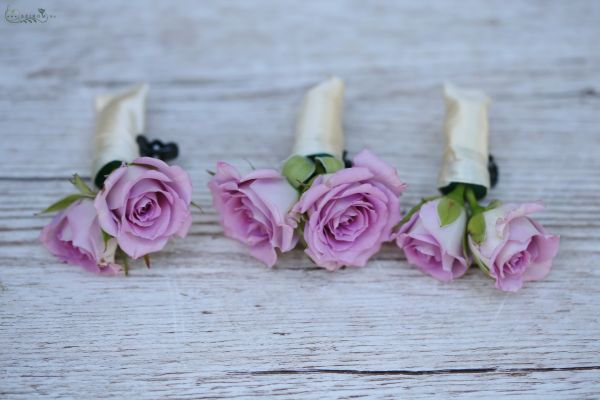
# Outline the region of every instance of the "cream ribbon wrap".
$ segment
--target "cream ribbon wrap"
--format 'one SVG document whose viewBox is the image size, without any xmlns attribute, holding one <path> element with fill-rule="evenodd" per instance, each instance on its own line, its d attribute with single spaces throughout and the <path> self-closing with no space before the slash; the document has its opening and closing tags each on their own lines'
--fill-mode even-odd
<svg viewBox="0 0 600 400">
<path fill-rule="evenodd" d="M 311 88 L 305 95 L 298 117 L 295 138 L 295 142 L 292 153 L 303 156 L 308 156 L 318 154 L 328 154 L 342 160 L 344 147 L 344 137 L 342 125 L 344 94 L 344 82 L 337 77 L 332 77 Z"/>
<path fill-rule="evenodd" d="M 140 84 L 121 92 L 97 96 L 95 100 L 96 122 L 96 129 L 93 142 L 92 175 L 94 180 L 99 171 L 107 164 L 114 161 L 125 162 L 130 162 L 140 156 L 139 147 L 135 138 L 144 131 L 145 107 L 146 98 L 149 88 L 147 84 Z"/>
<path fill-rule="evenodd" d="M 486 94 L 481 91 L 460 88 L 450 84 L 444 84 L 444 92 L 446 111 L 444 129 L 445 146 L 442 164 L 438 178 L 438 188 L 442 190 L 453 183 L 465 183 L 480 186 L 480 196 L 485 194 L 490 188 L 490 176 L 488 170 L 488 109 L 490 101 Z"/>
</svg>

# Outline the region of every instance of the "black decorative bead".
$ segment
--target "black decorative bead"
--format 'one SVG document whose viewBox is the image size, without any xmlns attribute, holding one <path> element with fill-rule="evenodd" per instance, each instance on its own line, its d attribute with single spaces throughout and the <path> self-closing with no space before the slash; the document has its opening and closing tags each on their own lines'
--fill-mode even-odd
<svg viewBox="0 0 600 400">
<path fill-rule="evenodd" d="M 173 142 L 165 143 L 159 140 L 154 140 L 150 142 L 144 135 L 139 135 L 136 139 L 139 146 L 140 152 L 141 155 L 160 159 L 163 161 L 169 161 L 174 159 L 178 157 L 179 152 L 177 144 Z"/>
<path fill-rule="evenodd" d="M 490 183 L 492 188 L 496 186 L 498 182 L 499 178 L 499 170 L 494 158 L 490 153 L 488 161 L 488 169 L 490 177 Z"/>
<path fill-rule="evenodd" d="M 351 168 L 353 164 L 352 161 L 348 158 L 348 154 L 347 150 L 344 150 L 343 153 L 343 160 L 345 168 Z"/>
</svg>

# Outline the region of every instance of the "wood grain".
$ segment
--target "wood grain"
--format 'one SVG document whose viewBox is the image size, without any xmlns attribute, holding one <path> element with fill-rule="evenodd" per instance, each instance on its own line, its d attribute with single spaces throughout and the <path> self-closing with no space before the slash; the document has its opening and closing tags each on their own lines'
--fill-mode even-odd
<svg viewBox="0 0 600 400">
<path fill-rule="evenodd" d="M 304 2 L 279 1 L 239 2 L 54 2 L 44 6 L 57 17 L 43 25 L 13 25 L 0 20 L 0 132 L 0 372 L 0 397 L 14 399 L 49 398 L 273 398 L 387 398 L 508 397 L 597 398 L 600 394 L 600 278 L 598 266 L 600 231 L 600 68 L 600 3 L 593 1 L 538 1 Z M 450 285 L 439 284 L 408 265 L 398 250 L 388 245 L 364 268 L 329 273 L 312 265 L 298 250 L 284 256 L 273 270 L 264 269 L 237 244 L 223 237 L 206 188 L 207 170 L 222 158 L 244 168 L 248 158 L 256 167 L 277 165 L 289 153 L 296 110 L 305 89 L 329 74 L 339 74 L 347 83 L 345 130 L 351 154 L 367 146 L 397 167 L 410 188 L 402 198 L 405 208 L 433 192 L 440 160 L 443 111 L 441 84 L 446 80 L 486 90 L 493 99 L 491 111 L 491 149 L 501 167 L 500 183 L 491 196 L 510 201 L 544 199 L 547 209 L 538 215 L 541 223 L 561 237 L 561 248 L 551 275 L 545 281 L 530 283 L 517 295 L 494 291 L 492 281 L 474 270 Z M 137 262 L 130 278 L 102 278 L 57 262 L 36 241 L 48 218 L 33 215 L 71 189 L 65 179 L 73 173 L 89 174 L 93 96 L 140 81 L 149 81 L 148 134 L 178 141 L 183 149 L 179 162 L 193 176 L 194 196 L 205 212 L 194 211 L 194 224 L 188 238 L 171 243 L 148 270 Z M 30 0 L 13 5 L 25 12 L 42 6 Z"/>
</svg>

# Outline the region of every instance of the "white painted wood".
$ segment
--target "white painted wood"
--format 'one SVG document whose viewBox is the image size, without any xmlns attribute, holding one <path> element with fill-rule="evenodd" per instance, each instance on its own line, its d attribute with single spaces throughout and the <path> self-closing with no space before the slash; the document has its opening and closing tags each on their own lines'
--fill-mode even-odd
<svg viewBox="0 0 600 400">
<path fill-rule="evenodd" d="M 600 273 L 598 269 L 600 230 L 600 133 L 600 54 L 598 50 L 600 3 L 594 1 L 468 2 L 238 2 L 55 2 L 43 6 L 57 17 L 44 25 L 10 25 L 0 20 L 0 133 L 0 383 L 0 398 L 153 398 L 228 397 L 349 398 L 353 396 L 385 398 L 508 397 L 597 398 L 600 391 Z M 215 162 L 223 158 L 243 167 L 247 158 L 256 166 L 275 166 L 291 149 L 296 111 L 305 89 L 333 72 L 347 81 L 345 128 L 351 154 L 366 145 L 396 166 L 410 187 L 403 199 L 407 207 L 433 192 L 441 157 L 442 81 L 482 88 L 491 96 L 491 149 L 501 167 L 501 181 L 491 196 L 510 201 L 544 199 L 548 207 L 538 219 L 562 238 L 560 251 L 549 279 L 529 284 L 516 295 L 494 291 L 493 282 L 474 270 L 450 286 L 439 283 L 411 268 L 393 246 L 386 247 L 366 268 L 329 273 L 315 267 L 298 251 L 284 256 L 274 270 L 265 269 L 222 235 L 205 186 Z M 174 139 L 183 146 L 179 163 L 192 173 L 195 199 L 206 212 L 193 211 L 195 222 L 187 239 L 171 243 L 148 270 L 136 262 L 131 278 L 101 278 L 55 261 L 35 240 L 47 218 L 33 215 L 70 189 L 66 179 L 71 173 L 89 171 L 93 95 L 144 80 L 149 82 L 148 123 L 150 135 Z M 40 7 L 30 0 L 15 5 L 24 10 Z"/>
</svg>

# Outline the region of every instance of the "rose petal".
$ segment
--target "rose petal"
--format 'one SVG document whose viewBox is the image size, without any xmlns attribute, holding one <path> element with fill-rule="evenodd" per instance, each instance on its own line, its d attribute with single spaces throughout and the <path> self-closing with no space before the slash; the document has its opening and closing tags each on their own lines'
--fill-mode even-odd
<svg viewBox="0 0 600 400">
<path fill-rule="evenodd" d="M 389 164 L 382 160 L 366 149 L 365 149 L 354 157 L 353 162 L 354 167 L 364 167 L 371 171 L 374 175 L 374 178 L 382 182 L 398 197 L 406 188 L 406 184 L 400 180 L 396 169 Z"/>
</svg>

